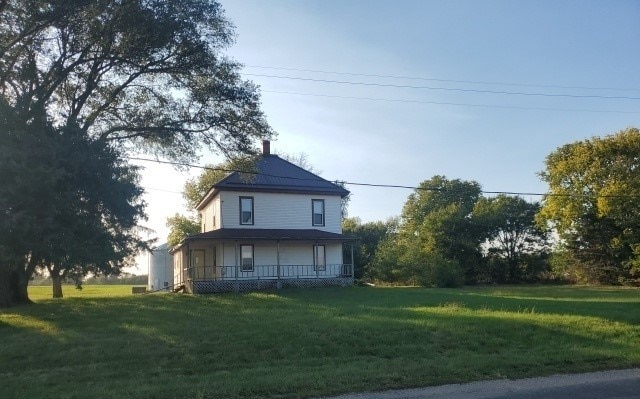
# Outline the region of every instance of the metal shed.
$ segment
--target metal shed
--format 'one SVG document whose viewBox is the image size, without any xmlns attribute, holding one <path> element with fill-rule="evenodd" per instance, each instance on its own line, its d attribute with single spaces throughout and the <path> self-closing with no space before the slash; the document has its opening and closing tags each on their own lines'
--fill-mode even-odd
<svg viewBox="0 0 640 399">
<path fill-rule="evenodd" d="M 170 290 L 174 284 L 173 279 L 173 257 L 169 253 L 167 244 L 166 243 L 152 249 L 148 255 L 148 290 L 153 291 L 165 289 Z"/>
</svg>

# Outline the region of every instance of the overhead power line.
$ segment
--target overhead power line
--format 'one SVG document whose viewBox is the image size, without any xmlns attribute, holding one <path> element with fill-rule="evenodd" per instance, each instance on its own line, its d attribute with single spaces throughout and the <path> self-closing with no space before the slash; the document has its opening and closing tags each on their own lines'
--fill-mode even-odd
<svg viewBox="0 0 640 399">
<path fill-rule="evenodd" d="M 205 166 L 172 161 L 166 161 L 155 159 L 135 157 L 125 157 L 130 160 L 150 162 L 201 169 L 205 170 L 222 171 L 231 173 L 236 172 L 246 174 L 263 176 L 302 181 L 315 181 L 318 179 L 295 177 L 271 174 L 247 170 L 230 169 Z M 550 193 L 525 192 L 505 191 L 493 191 L 481 190 L 480 192 L 484 194 L 501 195 L 537 196 L 546 197 L 564 197 L 587 198 L 640 198 L 640 195 L 600 195 L 596 196 L 592 195 L 558 194 Z M 359 186 L 383 188 L 391 188 L 443 192 L 449 191 L 445 189 L 415 186 L 369 183 L 353 182 L 341 180 L 334 180 L 333 183 L 340 184 Z"/>
<path fill-rule="evenodd" d="M 346 99 L 351 100 L 379 101 L 384 102 L 410 103 L 421 104 L 443 105 L 462 106 L 470 107 L 491 108 L 507 109 L 526 110 L 548 111 L 571 112 L 602 113 L 634 114 L 639 114 L 640 111 L 599 110 L 591 109 L 554 108 L 540 107 L 509 106 L 505 105 L 476 104 L 472 103 L 459 103 L 451 102 L 429 101 L 416 100 L 394 99 L 375 97 L 365 97 L 353 96 L 331 95 L 284 91 L 262 90 L 263 93 L 268 93 L 294 95 L 330 98 Z"/>
<path fill-rule="evenodd" d="M 462 88 L 427 86 L 406 85 L 368 82 L 358 82 L 342 80 L 336 80 L 275 75 L 260 74 L 244 73 L 245 76 L 262 77 L 289 80 L 294 80 L 314 82 L 361 86 L 411 89 L 449 91 L 489 94 L 512 95 L 527 96 L 564 98 L 606 99 L 627 100 L 640 100 L 640 97 L 622 96 L 588 95 L 559 93 L 542 93 L 520 92 L 493 90 L 489 90 Z"/>
<path fill-rule="evenodd" d="M 252 65 L 245 65 L 245 68 L 251 68 L 273 70 L 278 70 L 300 72 L 329 74 L 347 76 L 355 76 L 379 78 L 404 80 L 429 81 L 451 83 L 478 84 L 504 86 L 520 87 L 543 88 L 582 90 L 634 91 L 640 91 L 640 89 L 636 88 L 602 87 L 577 86 L 563 85 L 546 85 L 506 82 L 462 80 L 431 78 L 411 76 L 376 74 L 370 74 L 321 70 L 294 68 Z"/>
</svg>

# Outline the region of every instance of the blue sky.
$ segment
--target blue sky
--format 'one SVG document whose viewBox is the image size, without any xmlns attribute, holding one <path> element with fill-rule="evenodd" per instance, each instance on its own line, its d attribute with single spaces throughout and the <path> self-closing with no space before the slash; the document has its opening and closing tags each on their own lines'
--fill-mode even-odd
<svg viewBox="0 0 640 399">
<path fill-rule="evenodd" d="M 393 184 L 414 186 L 436 174 L 479 182 L 486 191 L 543 192 L 547 189 L 537 176 L 547 155 L 559 146 L 593 136 L 611 134 L 630 126 L 640 126 L 640 1 L 295 1 L 221 0 L 227 16 L 236 25 L 237 41 L 227 54 L 244 64 L 245 77 L 261 86 L 263 110 L 278 136 L 271 146 L 276 151 L 305 154 L 325 179 L 353 182 Z M 161 242 L 166 237 L 165 218 L 176 212 L 187 212 L 179 193 L 188 175 L 163 167 L 145 165 L 143 185 L 148 188 L 149 226 L 156 230 Z M 382 220 L 399 214 L 410 190 L 347 186 L 353 194 L 348 213 L 365 221 Z M 199 164 L 218 162 L 219 158 L 205 154 Z M 290 78 L 341 81 L 349 84 L 299 80 Z M 362 75 L 402 76 L 410 79 L 374 77 Z M 486 91 L 525 93 L 530 95 L 490 93 Z M 368 101 L 337 97 L 369 97 Z M 292 69 L 323 71 L 335 73 L 303 72 Z"/>
</svg>

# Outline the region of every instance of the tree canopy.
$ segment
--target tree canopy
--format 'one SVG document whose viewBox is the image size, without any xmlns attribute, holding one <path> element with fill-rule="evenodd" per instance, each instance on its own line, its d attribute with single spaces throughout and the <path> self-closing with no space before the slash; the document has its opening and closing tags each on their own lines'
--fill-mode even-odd
<svg viewBox="0 0 640 399">
<path fill-rule="evenodd" d="M 448 259 L 456 261 L 464 270 L 468 281 L 474 281 L 478 262 L 481 257 L 479 246 L 483 239 L 482 235 L 471 221 L 471 216 L 474 206 L 481 194 L 481 187 L 476 181 L 464 181 L 457 179 L 450 180 L 442 176 L 435 176 L 430 179 L 421 183 L 415 193 L 410 195 L 403 209 L 401 217 L 402 224 L 400 230 L 405 239 L 417 239 L 421 248 L 428 253 L 437 253 Z"/>
<path fill-rule="evenodd" d="M 479 248 L 482 238 L 472 226 L 470 216 L 474 206 L 482 191 L 478 183 L 459 180 L 450 180 L 443 176 L 435 176 L 428 180 L 421 182 L 418 188 L 408 198 L 403 208 L 397 232 L 389 235 L 380 243 L 373 266 L 374 277 L 387 280 L 417 283 L 426 285 L 455 286 L 462 284 L 464 278 L 470 281 L 475 281 L 476 271 L 481 254 Z"/>
<path fill-rule="evenodd" d="M 18 119 L 8 117 L 12 114 L 6 107 L 0 107 L 0 131 L 0 174 L 4 177 L 0 189 L 0 199 L 4 217 L 0 219 L 0 271 L 21 282 L 38 268 L 47 268 L 54 283 L 54 296 L 61 296 L 60 278 L 71 277 L 77 281 L 88 273 L 117 273 L 124 264 L 125 259 L 144 246 L 144 242 L 136 235 L 135 227 L 143 215 L 144 205 L 141 201 L 142 190 L 137 185 L 137 169 L 121 160 L 118 151 L 102 142 L 88 140 L 76 130 L 67 128 L 57 131 L 48 124 L 23 126 Z M 14 286 L 6 289 L 14 295 L 22 289 Z M 6 304 L 10 300 L 0 295 Z M 23 291 L 18 297 L 26 295 Z"/>
<path fill-rule="evenodd" d="M 27 301 L 26 284 L 36 268 L 47 266 L 55 276 L 77 276 L 89 272 L 118 273 L 125 258 L 144 245 L 135 235 L 135 224 L 144 217 L 144 205 L 141 201 L 137 170 L 126 163 L 126 157 L 132 153 L 146 153 L 182 161 L 191 160 L 202 146 L 231 157 L 254 153 L 254 141 L 273 135 L 259 106 L 259 95 L 257 86 L 239 77 L 239 64 L 222 54 L 234 39 L 233 25 L 225 18 L 221 5 L 215 0 L 187 0 L 176 2 L 120 0 L 9 0 L 0 2 L 0 146 L 4 156 L 0 160 L 0 174 L 5 180 L 0 188 L 1 227 L 0 240 L 0 284 L 0 307 Z"/>
<path fill-rule="evenodd" d="M 485 233 L 486 265 L 485 277 L 495 282 L 512 282 L 531 281 L 536 279 L 541 267 L 545 268 L 544 255 L 548 250 L 548 230 L 536 224 L 535 218 L 540 208 L 540 203 L 531 203 L 519 197 L 501 194 L 495 197 L 481 197 L 475 205 L 472 216 L 473 222 Z"/>
<path fill-rule="evenodd" d="M 573 266 L 573 278 L 587 282 L 618 283 L 636 279 L 640 258 L 640 134 L 637 128 L 629 128 L 612 135 L 580 141 L 565 145 L 552 152 L 546 159 L 546 169 L 539 175 L 549 186 L 549 194 L 545 197 L 539 218 L 541 223 L 548 224 L 556 230 Z"/>
<path fill-rule="evenodd" d="M 475 181 L 452 180 L 442 176 L 435 176 L 423 182 L 407 199 L 397 228 L 388 230 L 386 235 L 379 242 L 369 269 L 369 276 L 377 280 L 440 286 L 457 286 L 463 283 L 536 281 L 545 270 L 548 263 L 546 257 L 547 248 L 546 231 L 535 224 L 535 216 L 540 204 L 528 202 L 521 198 L 504 195 L 490 198 L 482 196 L 481 186 Z"/>
<path fill-rule="evenodd" d="M 394 232 L 397 227 L 397 221 L 393 219 L 384 222 L 380 221 L 363 223 L 358 217 L 351 217 L 343 219 L 342 224 L 342 231 L 345 236 L 357 239 L 353 247 L 354 265 L 354 276 L 358 279 L 370 274 L 372 270 L 375 257 L 375 253 L 380 243 L 390 234 Z M 351 258 L 351 245 L 345 245 L 343 258 L 347 263 Z"/>
<path fill-rule="evenodd" d="M 176 246 L 185 238 L 191 235 L 197 234 L 201 232 L 201 227 L 200 223 L 192 218 L 177 213 L 172 217 L 167 218 L 166 226 L 170 228 L 170 230 L 167 241 L 169 248 Z"/>
<path fill-rule="evenodd" d="M 83 134 L 93 139 L 107 141 L 127 149 L 153 153 L 174 159 L 189 160 L 203 145 L 230 156 L 253 151 L 253 140 L 271 135 L 271 131 L 259 107 L 259 96 L 256 85 L 242 80 L 238 72 L 240 65 L 220 53 L 232 43 L 234 35 L 232 24 L 225 18 L 220 4 L 211 0 L 187 0 L 175 2 L 142 1 L 34 0 L 9 0 L 0 14 L 0 93 L 10 106 L 17 110 L 22 120 L 29 122 L 43 110 L 54 126 L 77 126 Z"/>
</svg>

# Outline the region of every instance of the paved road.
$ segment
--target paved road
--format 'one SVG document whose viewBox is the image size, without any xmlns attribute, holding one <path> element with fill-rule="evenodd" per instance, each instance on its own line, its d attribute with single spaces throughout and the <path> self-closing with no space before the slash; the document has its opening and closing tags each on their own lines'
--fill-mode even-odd
<svg viewBox="0 0 640 399">
<path fill-rule="evenodd" d="M 436 398 L 459 399 L 612 399 L 640 399 L 640 369 L 628 369 L 570 375 L 557 375 L 549 377 L 523 379 L 519 380 L 498 380 L 413 389 L 398 390 L 372 393 L 349 394 L 327 399 L 432 399 Z"/>
</svg>

